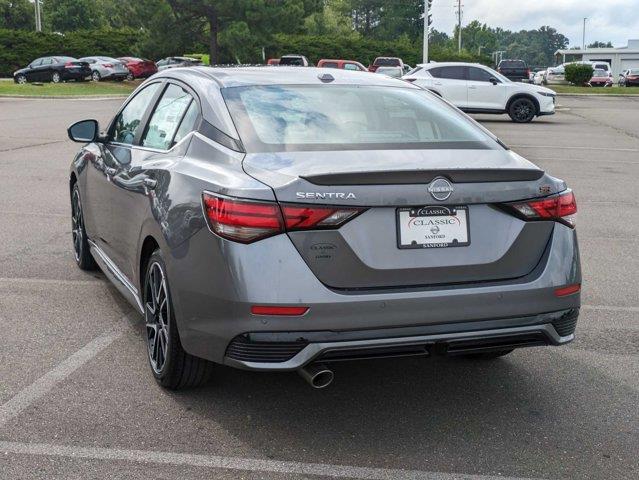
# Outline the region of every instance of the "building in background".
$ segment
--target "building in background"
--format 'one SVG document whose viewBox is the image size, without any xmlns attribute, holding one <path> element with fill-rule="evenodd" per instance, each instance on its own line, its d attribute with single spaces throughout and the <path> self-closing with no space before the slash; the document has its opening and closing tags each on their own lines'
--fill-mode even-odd
<svg viewBox="0 0 639 480">
<path fill-rule="evenodd" d="M 555 56 L 557 63 L 562 63 L 579 60 L 590 61 L 603 61 L 609 63 L 614 77 L 617 78 L 619 74 L 625 70 L 632 68 L 639 68 L 639 39 L 629 39 L 626 47 L 606 48 L 567 49 L 560 49 L 555 52 Z"/>
</svg>

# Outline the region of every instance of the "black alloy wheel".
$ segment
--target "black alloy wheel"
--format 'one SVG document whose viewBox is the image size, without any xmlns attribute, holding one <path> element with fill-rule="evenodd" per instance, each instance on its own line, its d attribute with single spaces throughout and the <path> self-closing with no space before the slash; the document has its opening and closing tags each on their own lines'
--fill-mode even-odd
<svg viewBox="0 0 639 480">
<path fill-rule="evenodd" d="M 90 251 L 84 223 L 83 213 L 79 187 L 76 181 L 72 189 L 71 196 L 71 204 L 72 236 L 75 260 L 81 270 L 95 270 L 97 266 Z"/>
<path fill-rule="evenodd" d="M 518 98 L 513 101 L 510 106 L 508 111 L 509 115 L 514 122 L 519 123 L 527 123 L 533 120 L 535 116 L 536 112 L 536 107 L 532 100 L 525 98 Z"/>
</svg>

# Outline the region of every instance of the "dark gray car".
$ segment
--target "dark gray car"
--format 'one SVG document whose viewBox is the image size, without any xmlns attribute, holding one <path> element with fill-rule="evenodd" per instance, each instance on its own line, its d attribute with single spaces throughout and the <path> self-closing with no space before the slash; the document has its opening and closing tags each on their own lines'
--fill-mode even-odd
<svg viewBox="0 0 639 480">
<path fill-rule="evenodd" d="M 330 362 L 370 358 L 441 354 L 493 358 L 524 346 L 559 345 L 572 341 L 579 310 L 581 274 L 574 222 L 575 198 L 565 184 L 502 145 L 498 139 L 447 102 L 407 82 L 367 73 L 309 68 L 194 68 L 164 70 L 140 86 L 129 98 L 102 135 L 93 119 L 69 127 L 70 138 L 86 144 L 72 162 L 70 178 L 75 256 L 81 269 L 95 268 L 96 264 L 145 318 L 150 366 L 159 383 L 172 389 L 204 382 L 213 362 L 246 369 L 270 371 L 298 371 L 317 388 L 331 382 Z"/>
</svg>

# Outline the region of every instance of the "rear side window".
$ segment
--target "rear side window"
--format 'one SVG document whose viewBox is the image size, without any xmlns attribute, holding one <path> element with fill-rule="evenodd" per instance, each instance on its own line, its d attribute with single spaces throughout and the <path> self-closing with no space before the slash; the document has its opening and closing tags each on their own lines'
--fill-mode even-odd
<svg viewBox="0 0 639 480">
<path fill-rule="evenodd" d="M 461 66 L 449 66 L 447 67 L 439 67 L 429 70 L 432 76 L 436 78 L 449 79 L 466 80 L 465 67 Z"/>
<path fill-rule="evenodd" d="M 116 119 L 112 138 L 114 142 L 126 144 L 132 144 L 139 129 L 140 125 L 148 106 L 160 85 L 159 83 L 155 83 L 146 87 L 137 94 L 125 107 L 121 112 Z"/>
<path fill-rule="evenodd" d="M 188 134 L 196 128 L 196 123 L 199 116 L 199 108 L 197 102 L 194 100 L 192 100 L 186 112 L 183 117 L 179 127 L 177 131 L 173 140 L 172 145 L 177 143 Z"/>
<path fill-rule="evenodd" d="M 338 66 L 337 62 L 323 62 L 321 66 L 321 67 L 328 68 L 338 68 Z"/>
<path fill-rule="evenodd" d="M 361 69 L 356 65 L 351 63 L 344 63 L 344 64 L 343 68 L 346 70 L 350 70 L 357 71 Z"/>
<path fill-rule="evenodd" d="M 173 84 L 169 84 L 156 106 L 150 120 L 142 142 L 142 146 L 166 150 L 172 146 L 174 136 L 193 98 L 188 92 L 178 85 Z"/>
</svg>

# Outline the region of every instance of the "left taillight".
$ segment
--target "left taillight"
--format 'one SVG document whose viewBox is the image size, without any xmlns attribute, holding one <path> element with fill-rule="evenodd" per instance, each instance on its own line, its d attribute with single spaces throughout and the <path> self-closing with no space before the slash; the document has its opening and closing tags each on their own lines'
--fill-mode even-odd
<svg viewBox="0 0 639 480">
<path fill-rule="evenodd" d="M 227 197 L 203 192 L 203 204 L 209 226 L 212 231 L 224 238 L 243 243 L 249 243 L 288 231 L 328 229 L 338 228 L 365 210 L 361 208 L 307 205 L 303 204 L 279 204 L 275 202 L 250 200 Z"/>
<path fill-rule="evenodd" d="M 77 66 L 77 65 L 72 62 L 67 62 L 64 64 L 64 68 L 73 68 Z"/>
<path fill-rule="evenodd" d="M 549 197 L 505 204 L 504 206 L 514 211 L 526 220 L 552 220 L 560 222 L 572 228 L 575 226 L 575 216 L 577 212 L 577 207 L 575 197 L 571 190 L 567 190 L 560 194 Z"/>
</svg>

